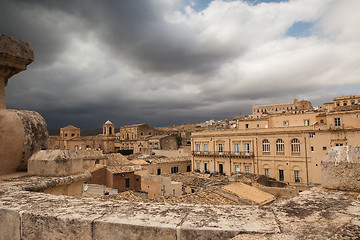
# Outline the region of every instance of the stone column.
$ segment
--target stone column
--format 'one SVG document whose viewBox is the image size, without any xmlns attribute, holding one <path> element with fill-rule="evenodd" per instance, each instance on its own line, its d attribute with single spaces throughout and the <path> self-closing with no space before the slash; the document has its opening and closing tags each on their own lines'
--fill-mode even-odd
<svg viewBox="0 0 360 240">
<path fill-rule="evenodd" d="M 34 61 L 33 51 L 29 43 L 18 39 L 0 35 L 0 134 L 0 175 L 10 173 L 16 170 L 26 170 L 27 166 L 27 161 L 34 152 L 47 148 L 48 138 L 46 122 L 38 113 L 30 111 L 18 110 L 6 110 L 5 89 L 10 78 L 14 75 L 22 71 L 26 70 L 28 64 Z"/>
</svg>

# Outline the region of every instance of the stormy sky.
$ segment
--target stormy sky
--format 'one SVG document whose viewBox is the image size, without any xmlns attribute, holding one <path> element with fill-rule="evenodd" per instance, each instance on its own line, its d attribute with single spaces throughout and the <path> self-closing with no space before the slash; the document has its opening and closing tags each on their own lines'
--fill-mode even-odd
<svg viewBox="0 0 360 240">
<path fill-rule="evenodd" d="M 309 100 L 315 105 L 330 101 L 336 96 L 360 94 L 360 0 L 291 0 L 287 1 L 231 0 L 104 0 L 0 0 L 0 33 L 22 39 L 31 43 L 35 54 L 35 61 L 23 72 L 10 79 L 6 92 L 7 107 L 38 111 L 46 120 L 49 128 L 59 128 L 71 124 L 84 129 L 100 127 L 108 118 L 118 126 L 139 123 L 148 123 L 154 126 L 161 126 L 204 121 L 210 119 L 231 119 L 236 115 L 250 113 L 252 105 L 273 103 L 290 102 L 295 98 Z"/>
</svg>

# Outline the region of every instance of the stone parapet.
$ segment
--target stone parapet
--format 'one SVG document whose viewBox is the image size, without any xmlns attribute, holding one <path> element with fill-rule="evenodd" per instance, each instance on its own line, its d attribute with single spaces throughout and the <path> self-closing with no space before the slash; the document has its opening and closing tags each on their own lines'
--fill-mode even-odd
<svg viewBox="0 0 360 240">
<path fill-rule="evenodd" d="M 30 177 L 0 182 L 0 221 L 7 224 L 0 224 L 0 239 L 129 239 L 221 239 L 233 237 L 242 232 L 279 233 L 279 229 L 274 216 L 272 212 L 257 206 L 220 206 L 177 204 L 143 203 L 100 199 L 82 198 L 67 196 L 58 196 L 24 190 L 37 190 L 42 189 L 46 186 L 52 186 L 64 181 L 68 178 L 48 178 Z M 41 181 L 41 186 L 37 187 Z"/>
<path fill-rule="evenodd" d="M 253 206 L 219 206 L 184 204 L 147 203 L 65 196 L 57 196 L 33 191 L 81 179 L 87 174 L 62 178 L 26 177 L 15 179 L 0 180 L 0 239 L 136 239 L 140 240 L 167 239 L 181 240 L 194 239 L 228 239 L 238 235 L 237 239 L 350 239 L 357 234 L 360 229 L 360 197 L 358 193 L 328 191 L 318 188 L 303 192 L 297 197 L 265 207 Z M 42 183 L 41 187 L 36 186 Z"/>
</svg>

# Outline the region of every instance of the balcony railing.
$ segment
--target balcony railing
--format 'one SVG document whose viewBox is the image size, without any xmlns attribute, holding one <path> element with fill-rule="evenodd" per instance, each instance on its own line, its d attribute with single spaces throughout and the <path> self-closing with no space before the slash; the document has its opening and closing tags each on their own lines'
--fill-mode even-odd
<svg viewBox="0 0 360 240">
<path fill-rule="evenodd" d="M 247 158 L 252 157 L 254 156 L 253 152 L 244 152 L 226 151 L 221 151 L 223 152 L 215 151 L 193 151 L 192 154 L 194 156 L 210 156 L 214 157 L 215 156 L 232 157 Z"/>
</svg>

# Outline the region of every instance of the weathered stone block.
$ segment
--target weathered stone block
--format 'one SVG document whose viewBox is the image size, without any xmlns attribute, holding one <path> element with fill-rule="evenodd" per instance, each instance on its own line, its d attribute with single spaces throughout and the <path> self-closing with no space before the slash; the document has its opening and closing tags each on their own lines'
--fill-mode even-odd
<svg viewBox="0 0 360 240">
<path fill-rule="evenodd" d="M 18 210 L 2 208 L 1 210 L 0 208 L 0 240 L 19 240 L 20 238 L 20 216 Z"/>
<path fill-rule="evenodd" d="M 29 159 L 28 164 L 28 170 L 29 174 L 33 175 L 42 176 L 67 176 L 77 174 L 83 172 L 83 162 L 81 154 L 75 150 L 41 150 L 35 154 Z"/>
<path fill-rule="evenodd" d="M 83 219 L 79 217 L 73 217 L 46 215 L 36 214 L 28 212 L 23 212 L 21 218 L 22 219 L 21 226 L 22 231 L 21 234 L 21 239 L 31 239 L 44 240 L 57 239 L 90 240 L 92 239 L 92 227 L 91 223 L 93 219 Z"/>
<path fill-rule="evenodd" d="M 351 191 L 360 191 L 360 146 L 346 146 L 344 147 L 332 147 L 328 152 L 324 158 L 321 164 L 322 172 L 322 183 L 323 187 L 333 189 Z"/>
</svg>

